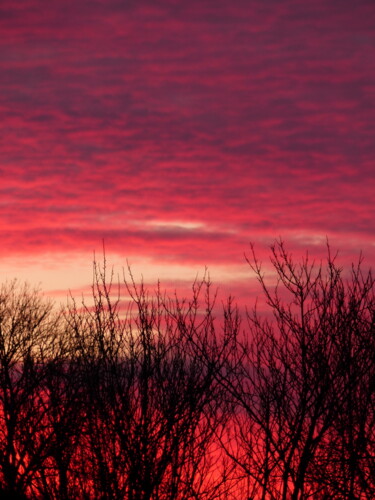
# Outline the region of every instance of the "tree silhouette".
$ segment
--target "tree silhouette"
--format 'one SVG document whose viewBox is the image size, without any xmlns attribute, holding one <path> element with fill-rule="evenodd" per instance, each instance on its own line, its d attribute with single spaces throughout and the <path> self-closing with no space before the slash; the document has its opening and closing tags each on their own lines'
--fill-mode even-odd
<svg viewBox="0 0 375 500">
<path fill-rule="evenodd" d="M 329 248 L 326 264 L 312 262 L 307 255 L 296 263 L 281 241 L 272 246 L 271 259 L 276 280 L 268 281 L 253 249 L 248 261 L 259 282 L 266 307 L 253 306 L 243 322 L 231 297 L 218 313 L 209 279 L 194 283 L 190 300 L 167 296 L 159 288 L 151 295 L 142 284 L 136 285 L 129 269 L 130 279 L 117 284 L 105 266 L 95 263 L 91 301 L 76 301 L 72 296 L 67 307 L 58 310 L 36 290 L 11 282 L 0 287 L 0 496 L 5 499 L 98 500 L 235 500 L 371 499 L 375 497 L 375 286 L 371 271 L 364 272 L 362 258 L 349 272 L 339 267 Z"/>
<path fill-rule="evenodd" d="M 20 287 L 15 281 L 2 286 L 0 290 L 0 472 L 2 496 L 12 498 L 23 498 L 37 489 L 41 471 L 48 456 L 50 433 L 43 428 L 46 411 L 41 385 L 45 374 L 45 361 L 51 358 L 54 340 L 58 330 L 58 318 L 52 314 L 52 305 L 48 302 L 43 301 L 39 293 L 26 286 Z"/>
<path fill-rule="evenodd" d="M 272 249 L 271 261 L 277 274 L 277 283 L 272 287 L 267 284 L 253 248 L 252 259 L 249 263 L 257 277 L 272 315 L 261 315 L 255 307 L 248 315 L 249 328 L 244 337 L 238 339 L 238 344 L 229 360 L 228 375 L 219 379 L 233 401 L 232 423 L 236 440 L 224 446 L 227 452 L 243 473 L 248 482 L 250 498 L 277 499 L 331 498 L 354 499 L 374 497 L 374 403 L 375 399 L 374 298 L 374 281 L 370 272 L 366 274 L 361 271 L 361 262 L 353 268 L 350 276 L 346 278 L 329 251 L 326 268 L 309 262 L 308 254 L 300 263 L 295 263 L 282 242 L 278 242 Z"/>
<path fill-rule="evenodd" d="M 143 285 L 125 284 L 130 303 L 126 312 L 120 309 L 120 286 L 114 287 L 111 277 L 107 283 L 106 271 L 95 264 L 95 279 L 93 289 L 93 306 L 78 307 L 74 302 L 67 316 L 70 327 L 74 333 L 76 354 L 84 391 L 84 417 L 80 440 L 80 473 L 83 478 L 81 497 L 141 500 L 159 498 L 168 499 L 219 498 L 226 487 L 220 461 L 220 452 L 213 447 L 215 433 L 227 417 L 220 409 L 223 391 L 216 381 L 215 373 L 219 368 L 220 359 L 207 366 L 192 348 L 193 339 L 205 339 L 207 343 L 217 342 L 211 312 L 212 306 L 207 295 L 205 315 L 199 316 L 199 298 L 203 288 L 210 285 L 205 282 L 194 285 L 191 303 L 167 300 L 158 289 L 153 299 L 149 297 Z"/>
</svg>

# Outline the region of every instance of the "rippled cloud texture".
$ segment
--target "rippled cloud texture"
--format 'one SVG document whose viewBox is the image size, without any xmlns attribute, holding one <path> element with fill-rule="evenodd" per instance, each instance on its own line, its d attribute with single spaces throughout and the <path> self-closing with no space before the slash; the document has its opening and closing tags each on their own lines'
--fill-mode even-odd
<svg viewBox="0 0 375 500">
<path fill-rule="evenodd" d="M 241 265 L 250 240 L 264 245 L 280 235 L 296 248 L 323 244 L 326 236 L 345 251 L 356 253 L 362 248 L 370 260 L 374 258 L 374 157 L 375 2 L 371 1 L 304 1 L 224 0 L 156 1 L 97 0 L 83 1 L 2 0 L 0 8 L 0 95 L 1 129 L 0 172 L 1 260 L 17 258 L 40 266 L 79 254 L 91 258 L 94 248 L 100 251 L 103 238 L 109 251 L 124 258 L 142 259 L 150 265 L 197 269 L 214 264 L 228 271 L 231 266 Z"/>
</svg>

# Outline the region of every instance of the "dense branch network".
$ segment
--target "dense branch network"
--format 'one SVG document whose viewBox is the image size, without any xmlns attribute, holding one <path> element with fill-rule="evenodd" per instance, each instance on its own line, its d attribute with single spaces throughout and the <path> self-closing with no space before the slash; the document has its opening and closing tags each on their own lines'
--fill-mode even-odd
<svg viewBox="0 0 375 500">
<path fill-rule="evenodd" d="M 59 311 L 36 290 L 10 282 L 0 288 L 0 497 L 18 499 L 234 500 L 371 499 L 375 497 L 375 334 L 374 282 L 371 271 L 364 272 L 362 259 L 348 272 L 338 267 L 328 248 L 326 265 L 311 262 L 308 255 L 297 263 L 279 241 L 271 248 L 271 262 L 278 278 L 269 286 L 253 248 L 248 262 L 258 279 L 268 310 L 249 309 L 243 319 L 232 299 L 228 300 L 218 321 L 210 280 L 193 283 L 191 299 L 169 298 L 159 289 L 150 296 L 143 284 L 136 285 L 130 271 L 130 279 L 116 284 L 106 268 L 95 263 L 91 303 L 70 299 L 69 306 Z"/>
</svg>

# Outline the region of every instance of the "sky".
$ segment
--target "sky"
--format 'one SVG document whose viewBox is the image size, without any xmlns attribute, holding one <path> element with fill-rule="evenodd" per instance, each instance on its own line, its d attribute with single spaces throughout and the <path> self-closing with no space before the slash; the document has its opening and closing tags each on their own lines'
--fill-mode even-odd
<svg viewBox="0 0 375 500">
<path fill-rule="evenodd" d="M 252 276 L 244 257 L 252 241 L 266 262 L 267 247 L 280 236 L 297 255 L 307 249 L 318 256 L 323 254 L 327 237 L 343 258 L 352 259 L 362 250 L 369 265 L 375 263 L 375 109 L 375 3 L 371 0 L 315 0 L 311 2 L 295 0 L 191 0 L 187 1 L 99 0 L 2 0 L 0 7 L 0 281 L 16 277 L 41 286 L 46 292 L 62 297 L 70 290 L 82 290 L 91 283 L 93 255 L 101 259 L 104 240 L 107 261 L 117 269 L 130 264 L 136 277 L 152 283 L 158 278 L 173 287 L 183 286 L 208 269 L 214 282 L 243 293 L 251 287 Z"/>
</svg>

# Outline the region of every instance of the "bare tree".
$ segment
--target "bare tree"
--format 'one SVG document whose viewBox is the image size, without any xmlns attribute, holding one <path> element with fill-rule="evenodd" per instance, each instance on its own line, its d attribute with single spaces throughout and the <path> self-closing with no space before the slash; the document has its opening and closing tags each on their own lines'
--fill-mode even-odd
<svg viewBox="0 0 375 500">
<path fill-rule="evenodd" d="M 159 288 L 150 295 L 142 283 L 136 286 L 133 277 L 116 284 L 105 268 L 95 263 L 91 303 L 72 301 L 59 313 L 34 290 L 13 282 L 0 287 L 0 495 L 8 499 L 93 500 L 232 500 L 236 499 L 291 500 L 316 499 L 369 500 L 375 497 L 375 283 L 370 271 L 364 272 L 362 259 L 346 274 L 328 248 L 327 264 L 311 262 L 308 255 L 296 263 L 281 241 L 272 246 L 271 260 L 278 279 L 269 285 L 253 250 L 249 263 L 258 278 L 268 310 L 259 312 L 257 306 L 247 312 L 247 322 L 244 326 L 231 297 L 224 306 L 222 320 L 216 320 L 215 298 L 209 279 L 194 283 L 190 300 L 167 297 Z"/>
<path fill-rule="evenodd" d="M 227 487 L 221 453 L 214 442 L 215 433 L 227 416 L 221 411 L 222 390 L 216 381 L 219 359 L 210 365 L 203 362 L 192 347 L 192 339 L 203 339 L 210 343 L 218 341 L 213 333 L 212 305 L 207 294 L 204 314 L 200 314 L 199 299 L 202 290 L 209 287 L 208 283 L 195 284 L 191 302 L 170 301 L 158 289 L 153 298 L 149 296 L 143 285 L 125 284 L 129 306 L 126 310 L 121 310 L 120 285 L 114 287 L 112 278 L 107 279 L 105 267 L 101 270 L 96 264 L 93 291 L 93 306 L 78 307 L 74 302 L 67 317 L 76 339 L 76 349 L 85 388 L 84 420 L 80 442 L 80 474 L 83 479 L 80 497 L 139 500 L 158 499 L 208 499 L 223 498 Z"/>
<path fill-rule="evenodd" d="M 41 383 L 44 376 L 44 363 L 50 356 L 58 320 L 52 313 L 52 304 L 43 300 L 38 291 L 30 289 L 27 285 L 20 286 L 14 281 L 0 287 L 0 474 L 2 497 L 19 498 L 37 495 L 40 478 L 40 472 L 48 455 L 50 434 L 44 430 L 45 407 L 44 396 L 41 390 Z"/>
<path fill-rule="evenodd" d="M 272 248 L 271 262 L 277 274 L 277 282 L 274 287 L 267 285 L 260 265 L 253 250 L 252 259 L 249 263 L 257 277 L 273 317 L 261 315 L 256 308 L 248 314 L 249 330 L 231 356 L 227 376 L 220 379 L 233 402 L 232 422 L 235 439 L 222 445 L 248 481 L 249 498 L 277 499 L 334 498 L 351 499 L 374 498 L 374 382 L 375 378 L 374 313 L 374 281 L 371 274 L 361 272 L 361 261 L 347 280 L 329 252 L 326 267 L 310 262 L 308 255 L 299 263 L 295 263 L 281 241 Z"/>
<path fill-rule="evenodd" d="M 362 272 L 362 258 L 359 263 L 352 267 L 350 279 L 346 283 L 340 282 L 337 286 L 335 325 L 333 329 L 337 363 L 338 379 L 335 390 L 335 402 L 338 408 L 337 415 L 321 453 L 318 458 L 316 475 L 323 481 L 321 471 L 325 471 L 328 494 L 334 493 L 337 497 L 351 499 L 374 498 L 375 494 L 375 411 L 375 322 L 374 280 L 371 273 Z"/>
</svg>

